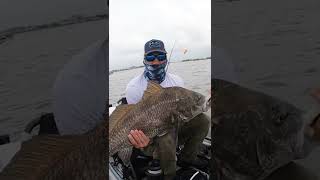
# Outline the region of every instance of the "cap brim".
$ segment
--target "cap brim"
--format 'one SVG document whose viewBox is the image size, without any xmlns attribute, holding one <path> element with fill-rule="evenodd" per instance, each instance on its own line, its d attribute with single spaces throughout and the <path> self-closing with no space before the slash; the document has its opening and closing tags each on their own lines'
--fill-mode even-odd
<svg viewBox="0 0 320 180">
<path fill-rule="evenodd" d="M 155 50 L 151 50 L 144 53 L 147 54 L 148 54 L 152 52 L 157 52 L 168 53 L 164 50 L 159 50 L 153 49 Z"/>
</svg>

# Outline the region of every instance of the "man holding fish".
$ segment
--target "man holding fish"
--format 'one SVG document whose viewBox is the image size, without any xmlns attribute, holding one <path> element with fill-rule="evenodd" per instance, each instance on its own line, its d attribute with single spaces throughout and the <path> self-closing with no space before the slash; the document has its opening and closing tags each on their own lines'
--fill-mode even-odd
<svg viewBox="0 0 320 180">
<path fill-rule="evenodd" d="M 177 143 L 185 145 L 179 157 L 178 163 L 180 166 L 187 165 L 192 165 L 200 168 L 207 165 L 205 161 L 198 158 L 197 155 L 198 149 L 208 132 L 209 128 L 209 119 L 205 114 L 201 113 L 188 122 L 184 124 L 179 128 L 168 133 L 159 135 L 153 139 L 152 144 L 149 137 L 148 137 L 140 130 L 133 129 L 128 136 L 130 143 L 136 148 L 141 149 L 144 153 L 149 154 L 156 150 L 160 160 L 160 164 L 166 179 L 172 178 L 175 176 L 176 166 L 176 147 Z M 143 64 L 144 62 L 145 68 L 144 73 L 136 77 L 129 82 L 126 89 L 126 99 L 129 104 L 136 104 L 142 99 L 144 92 L 147 89 L 148 81 L 152 81 L 155 82 L 164 88 L 177 86 L 178 87 L 184 87 L 184 82 L 179 76 L 166 72 L 167 58 L 167 53 L 164 46 L 164 44 L 161 40 L 152 39 L 145 44 L 144 51 L 145 49 Z M 176 142 L 178 136 L 179 142 Z"/>
</svg>

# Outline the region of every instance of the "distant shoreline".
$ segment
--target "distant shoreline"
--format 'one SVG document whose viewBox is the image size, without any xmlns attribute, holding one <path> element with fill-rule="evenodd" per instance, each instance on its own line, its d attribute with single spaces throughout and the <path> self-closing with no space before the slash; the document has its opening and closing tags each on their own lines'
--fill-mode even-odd
<svg viewBox="0 0 320 180">
<path fill-rule="evenodd" d="M 203 60 L 207 60 L 212 58 L 211 57 L 208 57 L 204 58 L 199 58 L 191 59 L 181 60 L 181 62 L 195 61 Z"/>
<path fill-rule="evenodd" d="M 127 68 L 117 69 L 109 71 L 109 75 L 114 74 L 112 73 L 123 71 L 135 69 L 145 67 L 142 65 L 140 66 L 132 66 Z M 207 60 L 212 58 L 210 57 L 206 57 L 204 58 L 187 59 L 173 62 L 169 62 L 172 63 L 183 62 L 196 61 Z"/>
<path fill-rule="evenodd" d="M 22 26 L 15 27 L 0 31 L 0 44 L 1 44 L 13 38 L 15 35 L 28 32 L 35 31 L 52 28 L 56 28 L 58 27 L 76 24 L 88 22 L 92 21 L 96 21 L 103 20 L 108 18 L 108 14 L 99 14 L 97 15 L 89 16 L 75 15 L 68 18 L 53 22 L 45 24 L 38 25 Z"/>
</svg>

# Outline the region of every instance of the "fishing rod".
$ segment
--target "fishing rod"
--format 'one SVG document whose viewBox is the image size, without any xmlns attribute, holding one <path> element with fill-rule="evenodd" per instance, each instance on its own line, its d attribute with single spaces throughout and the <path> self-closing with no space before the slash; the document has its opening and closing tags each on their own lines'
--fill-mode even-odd
<svg viewBox="0 0 320 180">
<path fill-rule="evenodd" d="M 165 72 L 167 72 L 169 66 L 172 53 L 176 43 L 176 40 L 175 40 L 172 48 L 168 59 L 168 62 Z"/>
</svg>

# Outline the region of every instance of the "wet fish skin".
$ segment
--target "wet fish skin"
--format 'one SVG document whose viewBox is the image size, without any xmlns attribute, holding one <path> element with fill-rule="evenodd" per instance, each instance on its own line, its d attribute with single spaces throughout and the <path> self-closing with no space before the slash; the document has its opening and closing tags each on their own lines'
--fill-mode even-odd
<svg viewBox="0 0 320 180">
<path fill-rule="evenodd" d="M 137 129 L 143 131 L 150 139 L 157 135 L 166 133 L 168 129 L 174 128 L 176 121 L 186 122 L 188 121 L 197 115 L 208 109 L 205 96 L 204 96 L 199 93 L 179 87 L 173 87 L 163 88 L 158 84 L 150 82 L 141 101 L 134 105 L 122 105 L 117 107 L 117 108 L 110 117 L 109 134 L 109 155 L 114 155 L 117 151 L 124 162 L 128 162 L 131 154 L 132 145 L 129 142 L 127 137 L 131 130 Z"/>
<path fill-rule="evenodd" d="M 274 172 L 264 180 L 268 180 L 308 180 L 319 180 L 319 177 L 316 175 L 312 173 L 312 171 L 296 163 L 292 162 L 287 165 L 280 168 Z"/>
<path fill-rule="evenodd" d="M 299 156 L 302 147 L 301 140 L 305 136 L 304 126 L 303 111 L 288 103 L 273 97 L 267 95 L 223 80 L 213 79 L 212 83 L 213 89 L 213 101 L 214 107 L 212 113 L 212 136 L 215 141 L 213 145 L 214 149 L 213 155 L 217 162 L 220 162 L 220 169 L 222 173 L 223 179 L 249 180 L 254 179 L 259 180 L 264 179 L 277 169 L 289 163 Z"/>
<path fill-rule="evenodd" d="M 123 126 L 131 128 L 119 129 L 119 121 L 113 121 L 117 123 L 109 123 L 107 116 L 105 120 L 93 130 L 85 135 L 65 136 L 52 135 L 46 136 L 37 136 L 28 141 L 22 143 L 21 150 L 15 155 L 11 161 L 3 170 L 0 174 L 0 180 L 55 180 L 102 179 L 107 179 L 107 156 L 112 152 L 118 151 L 125 143 L 119 145 L 119 132 L 133 128 L 131 119 L 122 120 Z M 154 96 L 147 98 L 149 103 L 139 103 L 136 113 L 128 113 L 133 117 L 138 118 L 147 117 L 147 119 L 155 119 L 155 122 L 147 121 L 151 124 L 147 124 L 143 121 L 135 124 L 151 134 L 157 134 L 161 131 L 166 129 L 174 123 L 168 113 L 177 116 L 174 120 L 180 119 L 187 121 L 207 107 L 203 106 L 205 103 L 204 96 L 195 92 L 176 87 L 165 90 L 162 96 L 165 97 L 161 103 L 157 104 L 154 102 L 159 102 Z M 107 129 L 109 129 L 110 145 L 117 148 L 108 151 L 107 138 L 108 139 Z M 153 113 L 140 113 L 139 114 L 138 110 L 147 108 L 151 107 Z M 160 120 L 156 115 L 164 117 L 163 122 L 167 122 L 167 126 L 163 126 Z M 166 113 L 159 110 L 159 107 L 165 107 Z M 116 131 L 110 134 L 110 127 Z M 151 127 L 158 127 L 158 129 L 154 129 Z M 127 132 L 124 139 L 127 139 Z M 169 104 L 174 106 L 166 106 Z"/>
<path fill-rule="evenodd" d="M 80 179 L 87 180 L 96 179 L 103 180 L 107 179 L 107 174 L 106 170 L 107 164 L 107 158 L 106 154 L 107 150 L 106 131 L 107 124 L 106 121 L 89 133 L 84 135 L 64 136 L 55 135 L 41 136 L 36 136 L 22 144 L 21 149 L 13 158 L 10 163 L 6 166 L 0 174 L 0 179 L 3 180 L 76 180 Z"/>
</svg>

